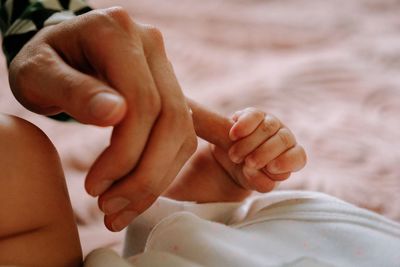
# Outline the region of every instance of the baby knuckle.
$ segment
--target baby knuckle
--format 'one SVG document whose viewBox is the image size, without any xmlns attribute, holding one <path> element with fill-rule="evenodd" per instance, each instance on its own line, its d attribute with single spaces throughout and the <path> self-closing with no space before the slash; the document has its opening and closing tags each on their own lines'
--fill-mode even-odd
<svg viewBox="0 0 400 267">
<path fill-rule="evenodd" d="M 269 182 L 265 182 L 257 187 L 257 191 L 260 193 L 266 193 L 270 192 L 274 189 L 275 185 L 275 182 L 271 180 L 267 181 Z"/>
<path fill-rule="evenodd" d="M 292 147 L 294 143 L 291 132 L 287 129 L 286 128 L 282 128 L 282 129 L 278 131 L 277 135 L 284 146 L 288 148 Z"/>
<path fill-rule="evenodd" d="M 240 143 L 237 143 L 233 144 L 230 148 L 228 154 L 229 152 L 230 157 L 237 158 L 241 157 L 241 153 L 242 151 L 240 145 Z"/>
<path fill-rule="evenodd" d="M 257 168 L 261 163 L 258 155 L 257 152 L 253 152 L 253 153 L 246 157 L 245 161 L 247 162 L 245 163 L 251 163 L 253 165 Z"/>
<path fill-rule="evenodd" d="M 280 126 L 279 121 L 273 118 L 268 118 L 267 120 L 266 118 L 260 126 L 261 130 L 266 134 L 270 135 L 276 132 L 277 128 L 278 130 Z"/>
<path fill-rule="evenodd" d="M 281 181 L 289 179 L 291 175 L 290 171 L 289 173 L 284 174 L 279 177 L 279 178 Z"/>
<path fill-rule="evenodd" d="M 273 179 L 275 181 L 283 181 L 288 179 L 291 175 L 291 174 L 289 171 L 288 173 L 280 174 L 268 174 L 271 179 Z"/>
<path fill-rule="evenodd" d="M 253 117 L 260 118 L 264 118 L 265 114 L 265 112 L 261 110 L 254 107 L 248 107 L 238 112 L 245 114 L 248 114 Z"/>
<path fill-rule="evenodd" d="M 140 184 L 140 191 L 153 197 L 154 198 L 156 198 L 161 195 L 163 190 L 159 187 L 155 181 L 150 179 L 146 179 L 146 181 L 144 181 L 141 183 Z"/>
<path fill-rule="evenodd" d="M 241 111 L 245 112 L 252 113 L 260 110 L 256 109 L 258 108 L 252 107 L 247 107 Z"/>
<path fill-rule="evenodd" d="M 276 159 L 267 165 L 267 170 L 269 166 L 270 168 L 271 166 L 272 165 L 274 170 L 278 170 L 281 171 L 285 169 L 286 167 L 286 161 L 281 159 Z"/>
<path fill-rule="evenodd" d="M 265 112 L 261 111 L 262 110 L 255 109 L 252 113 L 254 117 L 258 119 L 259 120 L 264 119 L 265 115 L 266 115 Z"/>
</svg>

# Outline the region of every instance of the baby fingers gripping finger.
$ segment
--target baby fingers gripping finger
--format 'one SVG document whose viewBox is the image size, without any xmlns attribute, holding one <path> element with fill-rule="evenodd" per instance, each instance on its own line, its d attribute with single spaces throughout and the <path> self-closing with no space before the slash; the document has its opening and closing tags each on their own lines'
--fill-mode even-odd
<svg viewBox="0 0 400 267">
<path fill-rule="evenodd" d="M 234 115 L 234 119 L 235 123 L 231 129 L 229 133 L 229 136 L 232 141 L 235 141 L 239 139 L 247 136 L 257 129 L 257 128 L 264 119 L 265 115 L 265 113 L 264 112 L 254 108 L 248 108 L 243 111 L 244 112 L 235 113 L 239 115 Z"/>
<path fill-rule="evenodd" d="M 291 131 L 287 128 L 281 128 L 276 134 L 267 140 L 260 146 L 248 155 L 245 160 L 245 164 L 249 167 L 257 169 L 261 169 L 271 161 L 292 147 L 296 145 L 296 141 L 294 136 Z"/>
<path fill-rule="evenodd" d="M 251 153 L 255 150 L 272 136 L 277 133 L 282 125 L 280 121 L 275 117 L 270 114 L 266 115 L 261 124 L 259 124 L 256 130 L 250 135 L 238 141 L 230 148 L 229 153 L 231 160 L 236 163 L 241 163 L 245 157 Z"/>
</svg>

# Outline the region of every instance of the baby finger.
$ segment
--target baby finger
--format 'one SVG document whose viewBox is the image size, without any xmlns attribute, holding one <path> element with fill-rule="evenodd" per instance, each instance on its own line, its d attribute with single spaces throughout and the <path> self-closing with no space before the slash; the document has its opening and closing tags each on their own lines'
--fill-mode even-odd
<svg viewBox="0 0 400 267">
<path fill-rule="evenodd" d="M 307 161 L 307 157 L 304 148 L 298 145 L 295 146 L 279 156 L 268 164 L 265 168 L 265 170 L 272 174 L 281 174 L 285 173 L 298 171 L 304 167 Z"/>
</svg>

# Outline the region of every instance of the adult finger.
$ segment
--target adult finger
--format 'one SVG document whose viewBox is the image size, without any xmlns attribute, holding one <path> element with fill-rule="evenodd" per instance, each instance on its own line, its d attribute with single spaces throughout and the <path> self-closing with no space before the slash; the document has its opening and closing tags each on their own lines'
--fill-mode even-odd
<svg viewBox="0 0 400 267">
<path fill-rule="evenodd" d="M 101 196 L 100 200 L 100 205 L 105 211 L 113 214 L 115 210 L 106 210 L 109 202 L 116 196 L 124 196 L 130 203 L 126 209 L 124 209 L 123 214 L 113 215 L 111 219 L 106 220 L 106 223 L 111 223 L 112 229 L 117 230 L 125 226 L 135 213 L 141 213 L 151 205 L 153 201 L 165 191 L 186 161 L 195 150 L 197 145 L 197 139 L 195 136 L 193 125 L 185 99 L 164 51 L 156 48 L 152 48 L 153 42 L 147 40 L 150 34 L 159 34 L 156 29 L 145 27 L 143 36 L 145 52 L 148 58 L 148 63 L 160 94 L 163 108 L 153 129 L 139 163 L 131 175 L 112 187 Z M 116 219 L 113 223 L 112 219 Z"/>
<path fill-rule="evenodd" d="M 76 70 L 68 65 L 64 61 L 50 45 L 42 44 L 32 51 L 29 49 L 21 51 L 21 54 L 13 62 L 10 67 L 10 84 L 14 94 L 19 101 L 27 108 L 34 112 L 46 115 L 53 115 L 62 112 L 66 112 L 77 120 L 83 123 L 92 124 L 100 126 L 108 126 L 117 124 L 123 117 L 126 111 L 126 104 L 124 98 L 107 84 L 93 77 Z M 25 60 L 32 55 L 24 55 L 29 51 L 34 54 L 33 59 Z"/>
<path fill-rule="evenodd" d="M 147 62 L 140 35 L 139 36 L 137 25 L 132 22 L 128 14 L 120 9 L 109 9 L 105 11 L 106 19 L 110 17 L 116 21 L 117 25 L 124 29 L 117 37 L 109 29 L 105 29 L 103 35 L 109 35 L 107 45 L 102 44 L 101 48 L 97 48 L 97 44 L 89 36 L 84 43 L 89 58 L 94 66 L 99 66 L 99 70 L 109 83 L 125 97 L 128 105 L 128 111 L 122 122 L 113 131 L 110 145 L 98 158 L 87 175 L 86 188 L 91 195 L 96 196 L 101 194 L 115 181 L 123 177 L 132 171 L 136 165 L 145 147 L 154 124 L 158 118 L 161 108 L 160 96 Z M 163 50 L 163 43 L 154 35 L 152 41 L 158 49 Z"/>
<path fill-rule="evenodd" d="M 224 150 L 228 150 L 232 144 L 228 134 L 234 122 L 227 118 L 204 107 L 191 99 L 187 98 L 187 101 L 192 111 L 192 116 L 193 120 L 194 128 L 198 137 L 202 138 L 210 143 L 215 145 Z"/>
<path fill-rule="evenodd" d="M 189 146 L 183 146 L 177 154 L 173 161 L 172 165 L 165 168 L 167 171 L 164 177 L 161 177 L 158 170 L 153 168 L 145 171 L 136 173 L 136 176 L 128 177 L 122 180 L 99 198 L 99 207 L 106 213 L 104 221 L 107 228 L 112 231 L 119 231 L 126 227 L 133 219 L 150 207 L 163 192 L 173 180 L 186 161 L 188 154 L 192 153 L 192 148 Z M 121 200 L 121 193 L 129 201 L 119 202 L 123 205 L 111 207 L 115 210 L 110 209 L 109 203 L 113 198 L 114 193 Z M 140 177 L 140 174 L 147 174 L 149 175 Z M 160 177 L 157 179 L 150 179 L 158 176 Z M 135 195 L 131 193 L 135 191 Z"/>
</svg>

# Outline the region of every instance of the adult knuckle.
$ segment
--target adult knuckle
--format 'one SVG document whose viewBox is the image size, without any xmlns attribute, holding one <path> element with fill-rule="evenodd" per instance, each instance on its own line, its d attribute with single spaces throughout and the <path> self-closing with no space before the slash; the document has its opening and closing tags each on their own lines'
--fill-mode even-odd
<svg viewBox="0 0 400 267">
<path fill-rule="evenodd" d="M 112 7 L 111 7 L 104 9 L 102 13 L 118 22 L 118 23 L 122 22 L 123 23 L 129 22 L 131 19 L 130 14 L 122 7 L 118 6 L 114 6 Z"/>
<path fill-rule="evenodd" d="M 154 53 L 155 51 L 159 55 L 165 55 L 164 43 L 164 39 L 162 34 L 160 30 L 157 28 L 151 25 L 142 25 L 143 27 L 144 39 L 143 39 L 145 46 L 146 53 L 150 55 Z"/>
<path fill-rule="evenodd" d="M 38 97 L 38 92 L 34 90 L 37 86 L 37 74 L 41 72 L 45 73 L 47 71 L 42 68 L 52 68 L 53 65 L 56 64 L 55 60 L 52 54 L 46 49 L 32 49 L 28 46 L 25 50 L 21 51 L 20 58 L 16 58 L 12 63 L 10 67 L 10 80 L 11 88 L 16 98 L 25 106 L 30 106 L 30 102 L 35 102 L 39 96 Z M 27 56 L 24 54 L 30 54 Z"/>
<path fill-rule="evenodd" d="M 99 38 L 95 36 L 102 36 L 104 40 L 109 40 L 112 36 L 118 33 L 117 28 L 121 28 L 126 32 L 130 32 L 134 29 L 132 20 L 128 12 L 121 7 L 111 7 L 111 8 L 95 10 L 87 14 L 88 19 L 82 20 L 90 31 L 86 31 L 87 34 L 91 36 L 91 38 Z"/>
<path fill-rule="evenodd" d="M 157 91 L 156 92 L 152 92 L 148 98 L 148 100 L 147 100 L 152 106 L 156 107 L 157 110 L 160 110 L 162 105 L 162 102 L 161 97 Z"/>
<path fill-rule="evenodd" d="M 148 37 L 151 41 L 154 47 L 163 47 L 164 45 L 164 40 L 162 32 L 157 28 L 155 26 L 149 25 L 147 26 L 145 31 Z"/>
<path fill-rule="evenodd" d="M 187 119 L 185 112 L 183 112 L 182 107 L 179 103 L 175 102 L 171 102 L 173 103 L 167 103 L 163 106 L 162 111 L 162 115 L 164 119 L 168 121 L 173 125 L 177 126 L 181 129 L 187 127 L 186 120 L 187 122 L 186 117 Z"/>
<path fill-rule="evenodd" d="M 95 10 L 86 14 L 81 17 L 81 23 L 83 23 L 83 25 L 100 25 L 103 27 L 97 27 L 100 28 L 105 27 L 103 26 L 112 23 L 112 19 L 109 14 L 107 9 L 97 9 L 99 10 Z"/>
<path fill-rule="evenodd" d="M 149 92 L 147 96 L 141 100 L 146 110 L 146 113 L 151 116 L 157 116 L 161 113 L 162 107 L 161 97 L 160 97 L 158 93 L 154 92 L 152 91 L 154 90 L 148 90 Z"/>
<path fill-rule="evenodd" d="M 197 150 L 198 141 L 196 135 L 194 131 L 193 121 L 191 120 L 190 116 L 187 111 L 187 107 L 182 105 L 178 103 L 171 103 L 163 107 L 162 113 L 161 115 L 164 121 L 169 125 L 182 137 L 182 141 L 183 149 L 187 154 L 192 154 Z"/>
<path fill-rule="evenodd" d="M 96 10 L 86 14 L 79 18 L 79 22 L 76 27 L 76 31 L 80 38 L 86 42 L 89 43 L 100 38 L 103 40 L 102 44 L 103 46 L 109 44 L 117 33 L 114 21 L 104 10 Z"/>
<path fill-rule="evenodd" d="M 27 96 L 27 92 L 29 92 L 29 87 L 32 63 L 28 61 L 27 61 L 20 64 L 18 64 L 18 66 L 11 64 L 10 69 L 10 82 L 11 88 L 15 96 L 18 100 L 21 100 L 21 98 L 26 98 Z"/>
</svg>

